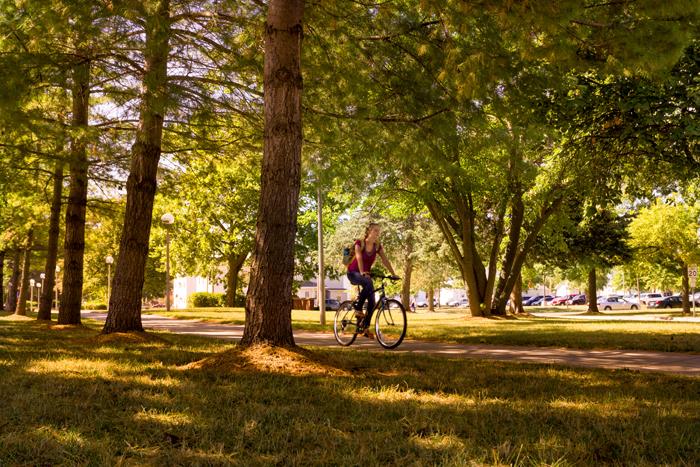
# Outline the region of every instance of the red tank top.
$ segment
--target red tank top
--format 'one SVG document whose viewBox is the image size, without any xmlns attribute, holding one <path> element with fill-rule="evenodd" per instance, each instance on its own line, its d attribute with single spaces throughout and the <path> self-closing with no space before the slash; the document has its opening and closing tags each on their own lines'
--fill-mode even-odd
<svg viewBox="0 0 700 467">
<path fill-rule="evenodd" d="M 363 242 L 360 240 L 356 240 L 355 245 L 359 245 L 362 249 L 362 254 L 363 266 L 366 271 L 359 271 L 359 265 L 355 256 L 348 266 L 348 271 L 361 272 L 370 271 L 371 268 L 376 258 L 377 253 L 382 250 L 381 244 L 375 243 L 374 248 L 370 255 L 366 250 L 366 248 L 362 248 Z"/>
</svg>

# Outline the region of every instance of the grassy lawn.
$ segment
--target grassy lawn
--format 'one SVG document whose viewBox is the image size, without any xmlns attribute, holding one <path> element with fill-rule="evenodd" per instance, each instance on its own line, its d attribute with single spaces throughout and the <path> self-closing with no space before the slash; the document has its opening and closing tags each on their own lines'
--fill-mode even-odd
<svg viewBox="0 0 700 467">
<path fill-rule="evenodd" d="M 481 344 L 562 347 L 584 349 L 615 349 L 648 350 L 680 352 L 700 352 L 700 323 L 665 321 L 590 321 L 543 318 L 524 318 L 500 320 L 467 317 L 466 310 L 408 313 L 408 338 L 469 344 Z M 245 318 L 243 309 L 221 309 L 201 308 L 166 312 L 162 310 L 151 310 L 147 312 L 184 319 L 196 319 L 221 323 L 244 324 Z M 319 312 L 294 310 L 292 314 L 294 329 L 332 332 L 333 312 L 327 312 L 325 328 L 319 324 Z"/>
<path fill-rule="evenodd" d="M 603 465 L 700 465 L 700 379 L 624 371 L 609 371 L 487 361 L 455 360 L 389 353 L 373 354 L 343 349 L 272 350 L 268 348 L 241 349 L 215 340 L 167 334 L 98 336 L 96 328 L 61 327 L 0 317 L 0 465 L 405 465 Z"/>
</svg>

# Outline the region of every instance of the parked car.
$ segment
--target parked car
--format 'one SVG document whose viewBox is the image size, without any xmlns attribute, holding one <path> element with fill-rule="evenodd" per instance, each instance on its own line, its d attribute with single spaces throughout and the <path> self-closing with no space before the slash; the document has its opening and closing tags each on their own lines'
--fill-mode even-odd
<svg viewBox="0 0 700 467">
<path fill-rule="evenodd" d="M 555 296 L 548 295 L 543 298 L 543 296 L 539 296 L 532 299 L 528 301 L 528 306 L 539 306 L 546 305 L 548 301 L 549 303 L 554 297 Z"/>
<path fill-rule="evenodd" d="M 564 305 L 569 298 L 568 296 L 558 296 L 551 300 L 551 305 L 557 306 L 562 305 Z"/>
<path fill-rule="evenodd" d="M 579 294 L 566 301 L 567 305 L 583 305 L 587 303 L 587 298 L 585 294 Z"/>
<path fill-rule="evenodd" d="M 470 304 L 467 298 L 461 298 L 463 299 L 458 299 L 447 302 L 447 306 L 456 307 L 466 307 Z"/>
<path fill-rule="evenodd" d="M 606 297 L 600 297 L 597 301 L 598 306 L 604 310 L 638 310 L 638 305 L 630 302 L 621 297 L 617 296 L 610 296 Z"/>
<path fill-rule="evenodd" d="M 664 308 L 678 308 L 682 307 L 682 298 L 677 295 L 665 297 L 657 298 L 648 298 L 647 303 L 648 308 L 655 308 L 659 309 Z"/>
<path fill-rule="evenodd" d="M 626 295 L 622 297 L 627 301 L 638 305 L 639 305 L 639 297 L 636 295 Z"/>
<path fill-rule="evenodd" d="M 650 301 L 653 300 L 655 301 L 659 299 L 663 299 L 665 297 L 660 293 L 642 293 L 641 295 L 641 299 L 642 303 L 648 306 Z"/>
<path fill-rule="evenodd" d="M 551 302 L 552 305 L 564 305 L 568 302 L 567 301 L 578 295 L 579 294 L 570 294 L 568 295 L 555 297 Z"/>
<path fill-rule="evenodd" d="M 419 299 L 421 300 L 417 300 L 414 302 L 416 307 L 421 308 L 426 308 L 428 307 L 428 303 L 427 300 L 423 299 Z"/>
<path fill-rule="evenodd" d="M 325 302 L 325 306 L 326 310 L 331 311 L 337 311 L 339 307 L 340 303 L 338 300 L 334 299 L 326 299 Z"/>
<path fill-rule="evenodd" d="M 542 295 L 535 295 L 526 300 L 523 301 L 523 306 L 531 306 L 533 302 L 538 301 L 539 301 L 542 299 Z"/>
</svg>

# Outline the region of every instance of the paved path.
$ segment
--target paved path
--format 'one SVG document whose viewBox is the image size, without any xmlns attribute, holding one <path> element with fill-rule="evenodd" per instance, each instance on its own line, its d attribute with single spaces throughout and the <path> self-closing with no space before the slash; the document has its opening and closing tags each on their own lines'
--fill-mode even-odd
<svg viewBox="0 0 700 467">
<path fill-rule="evenodd" d="M 663 313 L 663 311 L 651 312 L 627 311 L 604 311 L 599 314 L 587 314 L 583 311 L 554 311 L 552 312 L 530 312 L 533 316 L 541 318 L 564 319 L 582 320 L 629 321 L 649 321 L 666 322 L 670 321 L 677 322 L 693 322 L 700 323 L 700 315 L 693 317 L 692 314 L 689 316 L 679 316 L 678 313 Z"/>
<path fill-rule="evenodd" d="M 451 344 L 410 340 L 406 339 L 396 352 L 437 355 L 458 358 L 487 359 L 546 364 L 552 364 L 611 369 L 626 369 L 668 373 L 700 377 L 700 355 L 696 354 L 617 350 L 582 350 L 546 347 L 530 347 Z M 170 331 L 174 333 L 195 335 L 230 340 L 239 340 L 243 333 L 243 325 L 237 325 L 212 323 L 189 320 L 180 320 L 157 315 L 142 315 L 143 324 L 146 329 Z M 338 346 L 332 334 L 297 330 L 294 334 L 297 345 L 326 346 Z M 383 350 L 378 343 L 358 336 L 357 342 L 350 348 L 379 351 Z M 103 312 L 83 312 L 82 317 L 103 321 L 107 314 Z"/>
</svg>

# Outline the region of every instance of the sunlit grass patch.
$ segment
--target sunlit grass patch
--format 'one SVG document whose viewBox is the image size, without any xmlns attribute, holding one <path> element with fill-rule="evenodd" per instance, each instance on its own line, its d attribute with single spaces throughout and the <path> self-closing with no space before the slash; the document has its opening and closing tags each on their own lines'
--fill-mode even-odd
<svg viewBox="0 0 700 467">
<path fill-rule="evenodd" d="M 147 332 L 131 332 L 127 333 L 123 332 L 116 332 L 114 333 L 93 335 L 86 343 L 97 345 L 124 344 L 145 344 L 168 345 L 170 342 L 155 334 Z"/>
<path fill-rule="evenodd" d="M 190 370 L 199 369 L 222 372 L 237 372 L 241 371 L 281 373 L 289 375 L 348 375 L 348 370 L 335 366 L 332 360 L 327 358 L 319 359 L 313 352 L 300 348 L 293 349 L 273 347 L 266 345 L 258 345 L 245 348 L 235 347 L 181 367 L 183 369 Z"/>
<path fill-rule="evenodd" d="M 0 362 L 12 362 L 0 367 L 0 465 L 404 465 L 700 465 L 700 448 L 696 436 L 700 429 L 700 379 L 666 375 L 447 358 L 336 349 L 242 349 L 222 341 L 155 333 L 166 342 L 118 340 L 93 346 L 85 330 L 69 329 L 56 333 L 44 325 L 28 322 L 0 322 Z"/>
<path fill-rule="evenodd" d="M 91 376 L 106 373 L 113 373 L 122 370 L 123 365 L 118 362 L 108 360 L 60 357 L 52 359 L 42 359 L 34 360 L 25 367 L 25 371 L 29 373 L 42 374 L 62 374 L 73 373 L 89 379 Z"/>
<path fill-rule="evenodd" d="M 33 317 L 13 314 L 7 314 L 3 316 L 0 316 L 0 320 L 3 321 L 33 321 L 34 319 Z"/>
</svg>

